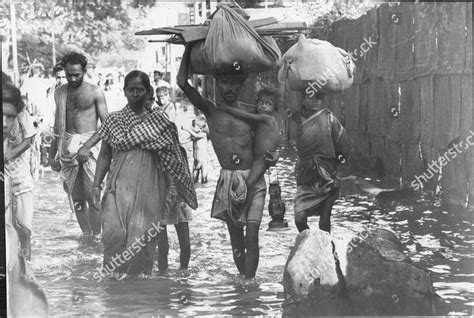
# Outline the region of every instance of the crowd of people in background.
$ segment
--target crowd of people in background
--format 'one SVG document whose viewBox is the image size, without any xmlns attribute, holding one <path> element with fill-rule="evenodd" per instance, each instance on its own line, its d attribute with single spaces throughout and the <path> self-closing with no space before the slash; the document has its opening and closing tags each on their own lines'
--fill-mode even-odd
<svg viewBox="0 0 474 318">
<path fill-rule="evenodd" d="M 59 61 L 49 73 L 42 64 L 37 63 L 30 66 L 20 76 L 19 87 L 25 106 L 25 113 L 30 115 L 35 128 L 38 132 L 31 147 L 31 163 L 34 180 L 38 180 L 39 176 L 49 164 L 48 156 L 51 142 L 54 138 L 53 128 L 55 119 L 56 105 L 54 98 L 54 91 L 60 86 L 67 83 L 66 75 L 63 65 Z M 106 101 L 108 112 L 118 111 L 126 105 L 127 101 L 123 91 L 124 78 L 125 76 L 123 71 L 111 68 L 98 69 L 94 66 L 88 68 L 84 78 L 86 82 L 97 85 L 103 92 Z M 154 93 L 150 100 L 153 105 L 160 107 L 159 99 L 163 99 L 165 111 L 170 117 L 173 122 L 177 107 L 183 107 L 186 111 L 186 105 L 171 103 L 171 85 L 164 78 L 164 72 L 155 70 L 148 73 Z M 192 137 L 187 130 L 193 128 L 189 124 L 180 134 L 180 140 L 184 143 L 192 141 Z M 156 91 L 160 87 L 160 94 Z M 202 115 L 199 120 L 203 121 Z M 205 122 L 202 127 L 205 128 Z"/>
</svg>

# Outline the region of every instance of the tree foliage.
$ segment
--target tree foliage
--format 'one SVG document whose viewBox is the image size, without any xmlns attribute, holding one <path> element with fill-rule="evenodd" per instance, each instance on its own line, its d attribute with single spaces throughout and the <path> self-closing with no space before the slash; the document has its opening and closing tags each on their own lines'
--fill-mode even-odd
<svg viewBox="0 0 474 318">
<path fill-rule="evenodd" d="M 253 8 L 258 7 L 258 4 L 265 0 L 236 0 L 237 3 L 243 8 Z"/>
<path fill-rule="evenodd" d="M 356 19 L 365 13 L 376 5 L 376 1 L 358 1 L 352 0 L 346 1 L 337 0 L 329 2 L 323 1 L 308 2 L 300 5 L 297 8 L 298 15 L 306 21 L 311 27 L 311 31 L 308 37 L 317 38 L 325 40 L 331 31 L 333 23 L 341 19 Z"/>
<path fill-rule="evenodd" d="M 16 9 L 19 63 L 24 64 L 36 60 L 44 65 L 47 69 L 51 68 L 53 63 L 52 59 L 53 31 L 55 38 L 55 46 L 58 58 L 67 51 L 75 50 L 86 54 L 92 62 L 100 54 L 106 52 L 112 53 L 122 48 L 133 49 L 142 49 L 145 45 L 144 39 L 134 36 L 136 30 L 133 26 L 138 28 L 137 23 L 146 14 L 142 6 L 135 8 L 127 4 L 123 4 L 119 1 L 83 1 L 29 2 L 20 2 L 15 4 Z M 1 3 L 0 8 L 0 18 L 2 26 L 2 40 L 8 42 L 10 35 L 10 12 L 9 3 Z"/>
</svg>

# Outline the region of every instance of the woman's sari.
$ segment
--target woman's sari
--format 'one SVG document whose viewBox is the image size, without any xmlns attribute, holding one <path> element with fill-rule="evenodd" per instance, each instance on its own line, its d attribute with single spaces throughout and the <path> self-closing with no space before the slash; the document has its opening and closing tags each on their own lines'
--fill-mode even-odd
<svg viewBox="0 0 474 318">
<path fill-rule="evenodd" d="M 166 223 L 170 216 L 165 208 L 165 202 L 168 192 L 167 174 L 172 175 L 180 194 L 192 208 L 197 206 L 194 189 L 187 162 L 186 153 L 183 154 L 178 142 L 176 126 L 154 110 L 149 110 L 152 114 L 143 121 L 127 106 L 120 111 L 110 114 L 98 132 L 102 139 L 112 147 L 112 160 L 102 203 L 102 224 L 103 232 L 102 241 L 104 245 L 104 268 L 108 273 L 113 272 L 131 274 L 151 274 L 156 246 L 159 227 L 159 222 Z"/>
</svg>

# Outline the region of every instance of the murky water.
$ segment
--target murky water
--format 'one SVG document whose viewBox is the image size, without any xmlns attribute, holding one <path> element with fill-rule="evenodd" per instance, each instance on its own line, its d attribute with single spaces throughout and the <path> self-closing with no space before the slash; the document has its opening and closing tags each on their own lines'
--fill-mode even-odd
<svg viewBox="0 0 474 318">
<path fill-rule="evenodd" d="M 52 315 L 74 314 L 85 315 L 208 315 L 212 314 L 229 315 L 278 315 L 282 313 L 283 289 L 281 282 L 284 265 L 297 233 L 293 220 L 293 200 L 295 192 L 294 167 L 294 151 L 291 147 L 283 150 L 278 166 L 283 198 L 286 203 L 289 230 L 277 232 L 267 232 L 267 225 L 270 220 L 266 207 L 260 233 L 261 257 L 256 279 L 248 284 L 240 278 L 232 260 L 229 237 L 225 225 L 220 221 L 210 218 L 210 208 L 219 169 L 218 161 L 210 148 L 211 166 L 208 185 L 197 187 L 199 207 L 194 213 L 190 228 L 192 254 L 189 273 L 179 272 L 179 246 L 174 227 L 169 226 L 170 252 L 170 270 L 166 276 L 155 276 L 150 279 L 127 279 L 120 281 L 108 279 L 99 282 L 93 277 L 102 262 L 102 249 L 101 244 L 82 237 L 76 221 L 71 212 L 58 175 L 52 172 L 46 172 L 45 177 L 37 182 L 35 192 L 36 206 L 33 237 L 32 266 L 47 294 Z M 395 231 L 405 247 L 406 252 L 415 263 L 431 271 L 435 289 L 452 307 L 452 314 L 471 314 L 474 304 L 472 212 L 440 206 L 436 200 L 423 198 L 385 202 L 381 202 L 361 196 L 348 196 L 337 200 L 333 210 L 332 225 L 333 235 L 337 237 L 372 227 L 385 227 Z M 309 227 L 317 227 L 318 218 L 311 218 Z M 272 180 L 277 176 L 273 173 Z"/>
</svg>

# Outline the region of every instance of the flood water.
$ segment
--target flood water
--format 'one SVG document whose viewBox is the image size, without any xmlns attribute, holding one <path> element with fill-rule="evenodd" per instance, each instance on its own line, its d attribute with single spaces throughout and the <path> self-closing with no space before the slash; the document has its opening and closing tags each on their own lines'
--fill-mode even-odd
<svg viewBox="0 0 474 318">
<path fill-rule="evenodd" d="M 48 171 L 36 184 L 32 256 L 32 267 L 47 294 L 51 315 L 212 315 L 280 315 L 282 311 L 283 294 L 282 277 L 285 263 L 298 232 L 293 223 L 293 202 L 296 186 L 293 172 L 295 160 L 293 147 L 283 148 L 278 167 L 278 174 L 287 211 L 286 218 L 289 222 L 289 230 L 274 232 L 266 231 L 270 218 L 266 207 L 260 231 L 260 262 L 255 281 L 246 282 L 241 279 L 233 263 L 228 232 L 223 222 L 210 218 L 210 208 L 220 167 L 213 152 L 209 149 L 211 166 L 208 185 L 197 185 L 199 207 L 193 214 L 190 229 L 192 255 L 188 274 L 179 271 L 179 245 L 174 227 L 168 226 L 170 244 L 169 271 L 165 276 L 155 275 L 148 279 L 126 279 L 119 281 L 108 279 L 98 282 L 93 276 L 102 263 L 102 245 L 88 238 L 84 238 L 71 211 L 59 177 L 56 173 Z M 414 263 L 431 271 L 436 292 L 451 305 L 451 314 L 471 315 L 474 303 L 472 211 L 441 206 L 435 199 L 421 198 L 381 202 L 359 195 L 339 197 L 334 206 L 332 220 L 332 236 L 339 237 L 370 228 L 381 227 L 393 230 L 402 242 L 406 252 Z M 310 218 L 310 227 L 317 228 L 318 217 Z M 274 170 L 271 180 L 277 177 Z"/>
</svg>

